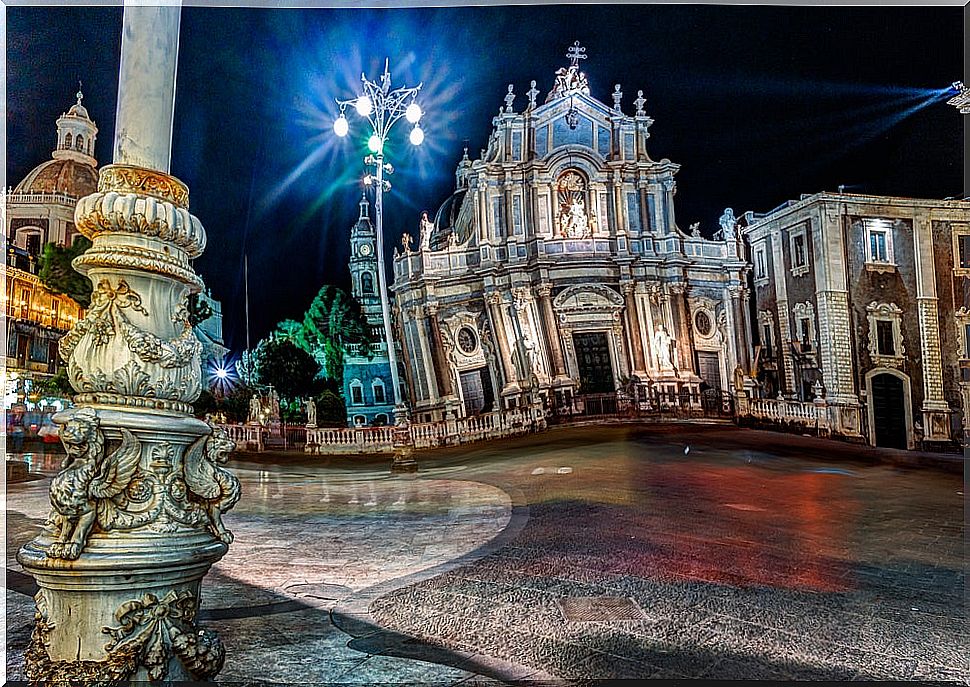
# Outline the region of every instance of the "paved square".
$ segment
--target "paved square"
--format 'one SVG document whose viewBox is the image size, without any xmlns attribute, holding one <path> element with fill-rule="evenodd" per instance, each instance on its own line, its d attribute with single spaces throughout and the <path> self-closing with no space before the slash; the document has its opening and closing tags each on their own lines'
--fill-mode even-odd
<svg viewBox="0 0 970 687">
<path fill-rule="evenodd" d="M 229 653 L 219 681 L 239 683 L 478 684 L 633 678 L 946 681 L 970 684 L 970 635 L 967 631 L 964 520 L 965 491 L 962 476 L 936 469 L 893 467 L 868 448 L 726 426 L 657 424 L 572 429 L 418 456 L 421 469 L 415 477 L 391 477 L 386 461 L 339 461 L 282 454 L 238 461 L 245 497 L 226 519 L 237 543 L 204 580 L 201 622 L 223 636 Z M 31 578 L 22 575 L 13 555 L 46 518 L 48 478 L 7 487 L 7 676 L 18 680 L 33 613 Z M 52 474 L 61 456 L 33 456 L 31 470 Z M 625 609 L 607 599 L 625 600 Z"/>
</svg>

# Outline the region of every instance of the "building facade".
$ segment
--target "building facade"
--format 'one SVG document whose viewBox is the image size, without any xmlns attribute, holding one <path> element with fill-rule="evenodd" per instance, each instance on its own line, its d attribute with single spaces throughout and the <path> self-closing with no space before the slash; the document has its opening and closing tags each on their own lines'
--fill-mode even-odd
<svg viewBox="0 0 970 687">
<path fill-rule="evenodd" d="M 821 393 L 832 412 L 833 432 L 847 438 L 864 439 L 873 445 L 898 448 L 946 446 L 962 440 L 970 391 L 970 202 L 955 200 L 942 201 L 844 194 L 818 193 L 790 202 L 765 214 L 746 213 L 744 233 L 752 266 L 755 371 L 762 396 L 809 402 Z"/>
<path fill-rule="evenodd" d="M 410 391 L 413 421 L 432 421 L 524 407 L 575 409 L 599 394 L 624 394 L 651 402 L 670 402 L 703 389 L 728 390 L 736 368 L 749 369 L 745 292 L 748 270 L 732 213 L 726 210 L 717 240 L 703 238 L 695 224 L 688 234 L 677 225 L 674 203 L 678 165 L 667 159 L 654 161 L 648 153 L 650 119 L 641 90 L 634 102 L 634 115 L 623 113 L 620 86 L 614 89 L 611 107 L 592 97 L 585 74 L 578 69 L 585 51 L 576 44 L 569 51 L 570 64 L 556 71 L 554 85 L 542 103 L 533 81 L 524 109 L 516 113 L 511 85 L 497 116 L 486 149 L 473 161 L 466 152 L 456 170 L 456 189 L 432 218 L 422 217 L 417 247 L 407 243 L 394 263 L 394 296 Z"/>
<path fill-rule="evenodd" d="M 372 343 L 368 354 L 360 345 L 352 344 L 345 349 L 343 375 L 344 395 L 349 426 L 384 425 L 393 424 L 394 399 L 390 364 L 384 339 L 384 331 L 377 277 L 379 266 L 376 251 L 376 229 L 369 216 L 369 202 L 363 196 L 359 205 L 359 216 L 351 231 L 350 271 L 352 296 L 360 304 L 371 332 Z"/>
<path fill-rule="evenodd" d="M 35 167 L 16 186 L 5 193 L 5 233 L 7 248 L 4 262 L 6 330 L 7 335 L 5 397 L 8 403 L 27 401 L 33 382 L 54 375 L 62 365 L 57 352 L 57 341 L 84 315 L 81 307 L 68 296 L 53 293 L 42 285 L 37 275 L 39 255 L 48 242 L 69 246 L 78 234 L 74 224 L 74 208 L 79 198 L 96 191 L 98 177 L 94 149 L 98 130 L 82 103 L 83 95 L 79 90 L 76 102 L 56 120 L 56 140 L 51 159 Z"/>
</svg>

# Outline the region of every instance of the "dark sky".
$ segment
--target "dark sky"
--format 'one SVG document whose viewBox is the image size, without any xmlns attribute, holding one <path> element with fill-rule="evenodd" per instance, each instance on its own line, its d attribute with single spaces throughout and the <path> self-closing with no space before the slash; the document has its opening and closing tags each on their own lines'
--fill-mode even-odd
<svg viewBox="0 0 970 687">
<path fill-rule="evenodd" d="M 347 284 L 348 231 L 356 217 L 364 150 L 359 135 L 336 141 L 331 132 L 335 97 L 352 98 L 363 68 L 375 80 L 387 55 L 394 87 L 423 80 L 426 144 L 416 150 L 407 143 L 408 124 L 400 123 L 385 151 L 396 167 L 391 194 L 385 196 L 387 249 L 415 227 L 421 209 L 435 210 L 452 189 L 454 169 L 466 139 L 473 158 L 483 148 L 509 82 L 515 85 L 517 112 L 524 108 L 531 78 L 545 96 L 574 39 L 588 48 L 584 65 L 594 96 L 609 104 L 614 83 L 622 84 L 624 112 L 631 113 L 637 89 L 643 89 L 653 123 L 648 150 L 654 159 L 668 158 L 682 165 L 676 198 L 678 223 L 683 228 L 698 220 L 709 235 L 723 209 L 766 211 L 789 199 L 846 184 L 848 191 L 941 198 L 962 193 L 962 119 L 939 92 L 962 75 L 963 33 L 961 7 L 900 8 L 641 5 L 619 4 L 364 10 L 184 8 L 182 14 L 172 172 L 190 186 L 191 208 L 207 229 L 210 247 L 194 266 L 223 305 L 226 343 L 237 353 L 245 347 L 242 253 L 249 253 L 252 344 L 283 318 L 300 317 L 322 283 Z M 96 155 L 101 165 L 111 162 L 122 12 L 120 7 L 7 8 L 7 183 L 13 185 L 51 153 L 57 116 L 71 106 L 78 78 L 84 81 L 85 104 L 100 128 Z M 363 130 L 351 116 L 352 133 Z"/>
</svg>

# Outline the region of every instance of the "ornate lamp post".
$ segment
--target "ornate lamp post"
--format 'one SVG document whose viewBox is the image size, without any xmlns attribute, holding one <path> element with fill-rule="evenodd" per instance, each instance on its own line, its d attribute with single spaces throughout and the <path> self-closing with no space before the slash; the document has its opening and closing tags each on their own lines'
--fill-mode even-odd
<svg viewBox="0 0 970 687">
<path fill-rule="evenodd" d="M 219 672 L 226 654 L 216 635 L 196 625 L 201 580 L 211 565 L 224 555 L 232 538 L 221 518 L 239 499 L 239 481 L 221 466 L 234 446 L 223 431 L 191 416 L 191 404 L 201 391 L 200 345 L 188 321 L 187 296 L 203 288 L 189 261 L 203 252 L 207 238 L 200 221 L 188 212 L 188 188 L 169 173 L 180 11 L 178 2 L 156 7 L 125 4 L 113 164 L 101 169 L 97 192 L 78 201 L 74 223 L 94 244 L 72 264 L 94 283 L 91 308 L 61 341 L 60 354 L 66 360 L 77 406 L 55 416 L 67 456 L 50 486 L 51 516 L 40 534 L 19 551 L 18 560 L 37 582 L 35 625 L 25 657 L 25 675 L 31 683 L 117 685 L 131 681 L 172 682 L 209 680 Z"/>
<path fill-rule="evenodd" d="M 393 173 L 393 167 L 384 161 L 384 146 L 392 126 L 403 118 L 413 125 L 409 138 L 412 145 L 420 145 L 425 137 L 419 123 L 423 113 L 420 107 L 415 101 L 422 84 L 411 88 L 403 87 L 392 90 L 387 59 L 384 71 L 378 84 L 361 75 L 363 93 L 355 98 L 347 100 L 337 100 L 341 112 L 333 125 L 334 133 L 341 138 L 349 133 L 349 123 L 345 115 L 346 107 L 351 106 L 361 118 L 366 119 L 371 128 L 368 146 L 372 154 L 365 157 L 364 164 L 376 171 L 365 178 L 365 183 L 375 186 L 375 214 L 379 286 L 385 342 L 390 366 L 395 406 L 394 412 L 396 425 L 404 425 L 407 421 L 407 410 L 401 397 L 397 358 L 394 344 L 387 293 L 385 262 L 383 244 L 383 192 L 390 189 L 390 185 L 383 176 Z"/>
<path fill-rule="evenodd" d="M 956 91 L 956 95 L 949 99 L 947 103 L 957 108 L 961 114 L 970 114 L 970 87 L 964 85 L 960 80 L 952 84 L 951 89 Z"/>
</svg>

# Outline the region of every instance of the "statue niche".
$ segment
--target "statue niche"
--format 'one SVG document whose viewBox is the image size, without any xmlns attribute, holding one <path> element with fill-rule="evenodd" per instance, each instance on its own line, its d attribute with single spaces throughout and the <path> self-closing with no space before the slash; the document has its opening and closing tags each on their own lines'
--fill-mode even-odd
<svg viewBox="0 0 970 687">
<path fill-rule="evenodd" d="M 591 237 L 591 228 L 587 200 L 588 196 L 586 180 L 578 171 L 568 170 L 561 175 L 557 183 L 557 197 L 559 204 L 559 233 L 563 238 L 584 239 Z"/>
</svg>

